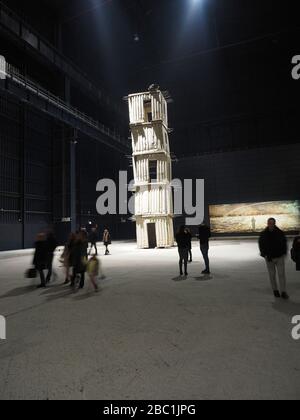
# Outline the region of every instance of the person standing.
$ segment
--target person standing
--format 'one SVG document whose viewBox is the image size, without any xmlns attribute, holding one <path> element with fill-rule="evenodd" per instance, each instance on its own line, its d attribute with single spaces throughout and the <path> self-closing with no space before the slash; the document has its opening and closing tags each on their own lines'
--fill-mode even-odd
<svg viewBox="0 0 300 420">
<path fill-rule="evenodd" d="M 91 231 L 89 235 L 90 248 L 89 255 L 92 253 L 93 247 L 95 250 L 96 257 L 98 254 L 97 246 L 98 234 L 97 229 L 95 226 Z"/>
<path fill-rule="evenodd" d="M 211 237 L 211 231 L 209 227 L 204 223 L 202 223 L 199 227 L 199 235 L 200 247 L 201 251 L 205 264 L 205 270 L 201 272 L 203 273 L 201 274 L 210 274 L 210 270 L 209 249 L 209 240 Z"/>
<path fill-rule="evenodd" d="M 44 274 L 44 269 L 45 271 L 47 265 L 48 251 L 46 240 L 46 236 L 43 232 L 37 235 L 37 236 L 35 244 L 35 252 L 33 262 L 33 264 L 40 276 L 41 284 L 37 287 L 40 288 L 45 288 L 46 286 L 46 280 Z"/>
<path fill-rule="evenodd" d="M 46 283 L 50 282 L 53 270 L 53 265 L 54 253 L 58 245 L 58 243 L 52 231 L 48 231 L 46 238 L 47 256 L 46 268 L 48 271 L 46 279 Z"/>
<path fill-rule="evenodd" d="M 299 271 L 300 271 L 300 236 L 297 236 L 294 241 L 293 244 L 292 250 L 291 251 L 291 255 L 292 259 L 296 264 L 296 270 Z"/>
<path fill-rule="evenodd" d="M 189 237 L 189 261 L 187 262 L 192 263 L 193 260 L 192 255 L 192 234 L 189 228 L 185 228 L 186 232 Z"/>
<path fill-rule="evenodd" d="M 261 234 L 259 240 L 259 247 L 261 255 L 265 260 L 269 274 L 270 280 L 274 295 L 277 298 L 289 299 L 286 289 L 285 257 L 287 253 L 287 240 L 284 232 L 277 227 L 275 218 L 269 218 L 267 227 Z M 276 276 L 276 270 L 279 278 L 279 288 L 278 288 Z"/>
<path fill-rule="evenodd" d="M 103 238 L 103 242 L 106 249 L 105 254 L 105 255 L 109 255 L 110 253 L 108 247 L 110 244 L 111 246 L 111 238 L 110 233 L 108 229 L 105 229 L 104 231 Z"/>
<path fill-rule="evenodd" d="M 184 265 L 184 272 L 185 276 L 188 276 L 187 268 L 189 252 L 190 242 L 190 237 L 186 230 L 185 226 L 181 226 L 177 234 L 176 235 L 176 241 L 178 246 L 179 260 L 179 267 L 181 277 L 183 274 L 183 263 Z"/>
</svg>

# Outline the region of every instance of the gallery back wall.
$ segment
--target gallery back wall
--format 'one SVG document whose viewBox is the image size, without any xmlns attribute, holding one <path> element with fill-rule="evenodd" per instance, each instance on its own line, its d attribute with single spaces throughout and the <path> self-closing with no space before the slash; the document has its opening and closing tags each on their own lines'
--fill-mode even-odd
<svg viewBox="0 0 300 420">
<path fill-rule="evenodd" d="M 205 195 L 206 217 L 208 214 L 208 206 L 211 204 L 223 204 L 286 200 L 295 200 L 300 198 L 300 192 L 299 188 L 300 182 L 299 162 L 300 150 L 300 144 L 275 147 L 213 154 L 198 156 L 182 159 L 173 164 L 173 177 L 182 179 L 187 178 L 195 179 L 196 178 L 205 180 Z"/>
</svg>

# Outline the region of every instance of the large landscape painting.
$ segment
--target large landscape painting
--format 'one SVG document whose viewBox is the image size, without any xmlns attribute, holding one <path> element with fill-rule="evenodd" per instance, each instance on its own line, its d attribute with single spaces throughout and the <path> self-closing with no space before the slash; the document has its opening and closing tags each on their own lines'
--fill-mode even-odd
<svg viewBox="0 0 300 420">
<path fill-rule="evenodd" d="M 277 225 L 286 232 L 300 231 L 300 201 L 276 201 L 274 202 L 250 203 L 215 205 L 210 206 L 210 219 L 212 231 L 214 233 L 257 233 L 262 231 L 266 226 L 268 218 L 275 217 L 277 221 Z"/>
</svg>

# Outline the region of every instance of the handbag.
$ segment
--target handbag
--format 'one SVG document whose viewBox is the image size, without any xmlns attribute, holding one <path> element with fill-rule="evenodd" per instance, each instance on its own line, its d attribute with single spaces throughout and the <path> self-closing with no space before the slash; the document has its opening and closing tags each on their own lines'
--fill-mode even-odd
<svg viewBox="0 0 300 420">
<path fill-rule="evenodd" d="M 25 278 L 30 279 L 35 279 L 37 276 L 37 270 L 35 268 L 32 268 L 28 269 L 25 273 Z"/>
</svg>

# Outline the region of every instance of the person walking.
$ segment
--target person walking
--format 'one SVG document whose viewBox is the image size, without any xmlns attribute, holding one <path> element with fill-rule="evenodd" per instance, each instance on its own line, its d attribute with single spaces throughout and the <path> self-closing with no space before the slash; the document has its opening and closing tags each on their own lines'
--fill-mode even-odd
<svg viewBox="0 0 300 420">
<path fill-rule="evenodd" d="M 186 230 L 185 226 L 181 226 L 177 234 L 176 235 L 176 241 L 178 246 L 179 260 L 179 267 L 181 277 L 183 274 L 183 264 L 184 266 L 184 272 L 185 276 L 188 276 L 187 268 L 189 252 L 190 242 L 190 237 Z"/>
<path fill-rule="evenodd" d="M 205 264 L 205 270 L 201 272 L 203 273 L 201 274 L 210 274 L 210 270 L 209 249 L 209 240 L 211 237 L 211 231 L 209 227 L 203 222 L 199 227 L 199 235 L 200 247 L 201 251 Z"/>
<path fill-rule="evenodd" d="M 189 237 L 189 261 L 187 262 L 192 263 L 193 260 L 192 255 L 192 234 L 189 228 L 184 229 Z"/>
<path fill-rule="evenodd" d="M 94 254 L 87 264 L 87 272 L 89 276 L 90 281 L 92 284 L 95 290 L 95 292 L 98 292 L 99 288 L 97 284 L 97 277 L 99 276 L 100 268 L 100 262 L 96 254 Z"/>
<path fill-rule="evenodd" d="M 35 244 L 35 251 L 34 255 L 33 264 L 40 276 L 40 280 L 41 282 L 38 288 L 45 288 L 46 286 L 46 281 L 44 273 L 45 268 L 46 269 L 48 258 L 48 250 L 46 240 L 46 236 L 43 232 L 37 235 L 37 236 Z"/>
<path fill-rule="evenodd" d="M 96 257 L 98 254 L 97 246 L 98 234 L 96 227 L 93 227 L 89 235 L 90 249 L 89 254 L 90 256 L 94 247 L 95 250 Z"/>
<path fill-rule="evenodd" d="M 48 231 L 46 238 L 47 256 L 46 268 L 48 271 L 46 279 L 46 285 L 50 282 L 53 271 L 53 267 L 54 253 L 58 245 L 58 243 L 52 231 Z"/>
<path fill-rule="evenodd" d="M 261 256 L 265 259 L 274 295 L 277 298 L 289 299 L 286 289 L 285 257 L 287 253 L 287 240 L 284 232 L 277 227 L 275 218 L 269 218 L 266 229 L 261 234 L 259 240 L 259 247 Z M 279 288 L 278 286 L 276 276 L 276 270 L 279 278 Z"/>
<path fill-rule="evenodd" d="M 105 229 L 104 231 L 103 238 L 103 242 L 106 249 L 105 254 L 105 255 L 109 255 L 110 253 L 108 247 L 110 244 L 111 246 L 111 238 L 110 233 L 108 229 Z"/>
<path fill-rule="evenodd" d="M 71 258 L 72 254 L 72 250 L 76 240 L 76 235 L 72 232 L 69 237 L 68 242 L 66 243 L 62 257 L 62 261 L 65 268 L 65 276 L 66 274 L 64 285 L 69 284 L 70 280 L 70 270 L 72 266 L 72 260 Z"/>
<path fill-rule="evenodd" d="M 292 259 L 296 264 L 296 270 L 299 271 L 300 271 L 300 236 L 297 236 L 294 241 L 293 244 L 292 250 L 291 251 L 291 255 Z"/>
<path fill-rule="evenodd" d="M 71 283 L 71 287 L 76 287 L 76 281 L 77 277 L 80 277 L 80 281 L 79 288 L 82 289 L 84 288 L 85 280 L 85 276 L 87 260 L 87 238 L 85 232 L 81 231 L 76 235 L 76 239 L 71 253 L 71 263 L 73 267 L 73 273 Z"/>
</svg>

